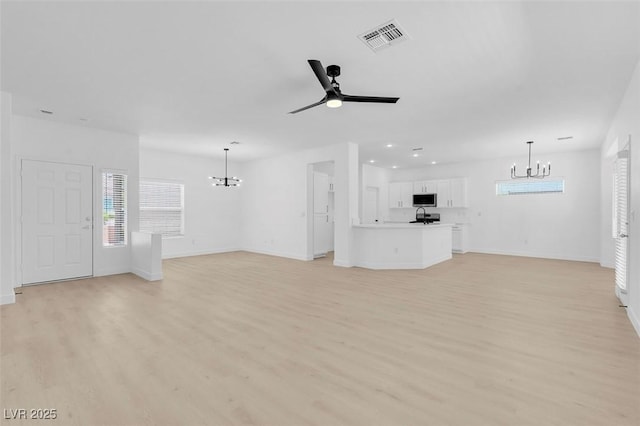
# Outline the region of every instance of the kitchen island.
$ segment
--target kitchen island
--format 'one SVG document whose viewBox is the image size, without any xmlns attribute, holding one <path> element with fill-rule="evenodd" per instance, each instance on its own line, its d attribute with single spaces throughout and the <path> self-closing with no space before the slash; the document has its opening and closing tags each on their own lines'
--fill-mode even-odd
<svg viewBox="0 0 640 426">
<path fill-rule="evenodd" d="M 387 223 L 383 224 L 366 224 L 354 225 L 354 250 L 355 266 L 373 269 L 423 269 L 452 258 L 452 224 L 426 224 Z"/>
</svg>

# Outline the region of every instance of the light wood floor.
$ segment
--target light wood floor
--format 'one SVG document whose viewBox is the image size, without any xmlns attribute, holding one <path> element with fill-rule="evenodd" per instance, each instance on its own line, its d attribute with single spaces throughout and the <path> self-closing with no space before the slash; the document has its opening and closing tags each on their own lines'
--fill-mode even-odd
<svg viewBox="0 0 640 426">
<path fill-rule="evenodd" d="M 374 271 L 333 267 L 328 259 L 306 262 L 239 252 L 164 261 L 164 281 L 150 284 L 129 274 L 24 288 L 15 305 L 1 306 L 1 404 L 3 409 L 56 408 L 60 425 L 126 424 L 397 425 L 640 425 L 640 341 L 613 293 L 613 272 L 595 264 L 475 254 L 455 255 L 453 260 L 421 271 Z M 2 424 L 21 424 L 5 419 Z"/>
</svg>

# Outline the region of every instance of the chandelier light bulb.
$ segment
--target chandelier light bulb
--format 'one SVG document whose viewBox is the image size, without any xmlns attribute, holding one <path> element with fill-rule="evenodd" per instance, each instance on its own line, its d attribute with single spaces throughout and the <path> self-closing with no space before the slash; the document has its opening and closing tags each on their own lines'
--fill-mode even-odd
<svg viewBox="0 0 640 426">
<path fill-rule="evenodd" d="M 527 141 L 528 147 L 528 163 L 525 175 L 518 175 L 516 171 L 516 164 L 514 163 L 510 170 L 512 179 L 529 178 L 536 178 L 541 179 L 545 177 L 550 175 L 551 167 L 550 161 L 548 165 L 542 169 L 542 172 L 540 172 L 540 163 L 538 160 L 536 163 L 536 170 L 535 175 L 532 171 L 531 162 L 531 147 L 534 141 Z"/>
</svg>

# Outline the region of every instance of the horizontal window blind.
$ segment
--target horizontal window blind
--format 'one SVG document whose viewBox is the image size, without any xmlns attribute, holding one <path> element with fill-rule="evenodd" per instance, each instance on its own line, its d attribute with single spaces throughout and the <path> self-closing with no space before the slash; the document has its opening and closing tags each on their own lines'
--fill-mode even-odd
<svg viewBox="0 0 640 426">
<path fill-rule="evenodd" d="M 127 207 L 126 203 L 127 195 L 127 175 L 118 173 L 105 172 L 102 174 L 103 190 L 103 246 L 125 246 L 127 243 Z"/>
<path fill-rule="evenodd" d="M 564 179 L 525 179 L 521 180 L 501 181 L 496 183 L 496 195 L 517 195 L 532 194 L 555 193 L 564 193 Z"/>
<path fill-rule="evenodd" d="M 615 163 L 615 175 L 614 196 L 616 213 L 614 216 L 615 239 L 615 280 L 616 284 L 622 291 L 626 291 L 627 283 L 628 239 L 626 236 L 628 233 L 628 220 L 627 216 L 628 210 L 628 151 L 624 151 L 618 154 L 619 156 Z"/>
<path fill-rule="evenodd" d="M 175 237 L 184 235 L 184 185 L 179 183 L 147 180 L 140 180 L 140 232 L 160 233 L 165 237 Z"/>
</svg>

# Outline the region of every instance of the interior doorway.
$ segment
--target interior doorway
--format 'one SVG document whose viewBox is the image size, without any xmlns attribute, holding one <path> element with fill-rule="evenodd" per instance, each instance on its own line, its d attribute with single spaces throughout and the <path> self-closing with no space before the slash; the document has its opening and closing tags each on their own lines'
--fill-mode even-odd
<svg viewBox="0 0 640 426">
<path fill-rule="evenodd" d="M 309 165 L 309 173 L 310 184 L 308 187 L 311 193 L 309 197 L 311 203 L 310 212 L 311 210 L 310 219 L 312 223 L 310 235 L 312 256 L 313 259 L 323 258 L 330 254 L 334 251 L 335 233 L 334 219 L 335 215 L 335 202 L 334 191 L 335 187 L 334 174 L 334 162 L 332 161 L 314 163 Z"/>
<path fill-rule="evenodd" d="M 92 212 L 93 196 L 93 168 L 89 166 L 28 160 L 22 160 L 21 169 L 22 173 L 21 194 L 22 224 L 21 231 L 22 253 L 22 284 L 31 284 L 91 276 L 93 272 L 93 216 Z"/>
</svg>

